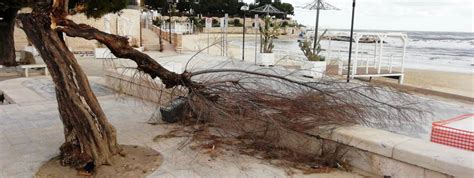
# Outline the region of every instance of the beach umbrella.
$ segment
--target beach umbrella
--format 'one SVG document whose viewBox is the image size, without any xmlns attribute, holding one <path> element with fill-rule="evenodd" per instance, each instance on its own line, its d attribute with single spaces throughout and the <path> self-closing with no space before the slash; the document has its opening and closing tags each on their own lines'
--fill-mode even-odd
<svg viewBox="0 0 474 178">
<path fill-rule="evenodd" d="M 307 4 L 303 6 L 297 7 L 299 8 L 311 10 L 316 10 L 316 21 L 315 28 L 314 43 L 313 52 L 315 55 L 316 51 L 316 48 L 318 35 L 319 17 L 320 10 L 341 10 L 336 7 L 330 4 L 325 2 L 322 0 L 315 0 L 311 3 Z"/>
<path fill-rule="evenodd" d="M 270 14 L 284 14 L 286 13 L 282 11 L 269 4 L 266 4 L 266 5 L 258 7 L 252 10 L 250 10 L 251 12 L 262 13 L 269 15 Z"/>
</svg>

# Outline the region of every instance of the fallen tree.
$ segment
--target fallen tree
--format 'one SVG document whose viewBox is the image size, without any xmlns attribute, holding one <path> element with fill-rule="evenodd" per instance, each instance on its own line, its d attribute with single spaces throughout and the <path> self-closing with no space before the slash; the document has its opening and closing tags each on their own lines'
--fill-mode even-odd
<svg viewBox="0 0 474 178">
<path fill-rule="evenodd" d="M 259 135 L 254 138 L 269 138 L 254 133 L 259 132 L 270 133 L 269 128 L 282 133 L 286 130 L 296 131 L 302 133 L 306 130 L 328 125 L 359 124 L 370 126 L 401 126 L 414 124 L 422 113 L 415 98 L 402 92 L 387 87 L 353 83 L 343 83 L 336 80 L 323 80 L 316 82 L 303 82 L 287 78 L 284 74 L 278 72 L 271 74 L 258 71 L 235 69 L 214 69 L 199 71 L 186 71 L 181 74 L 170 72 L 150 57 L 130 47 L 126 38 L 102 32 L 95 28 L 85 24 L 79 24 L 67 19 L 59 21 L 57 30 L 71 37 L 79 37 L 91 40 L 97 40 L 107 46 L 116 57 L 131 59 L 137 63 L 137 71 L 147 75 L 153 79 L 160 78 L 166 88 L 184 87 L 187 92 L 186 96 L 177 98 L 164 113 L 174 117 L 183 117 L 192 116 L 197 120 L 217 121 L 223 127 L 232 127 L 231 130 L 241 130 L 243 135 Z M 256 120 L 267 124 L 256 130 L 247 128 L 244 123 L 251 123 Z M 176 118 L 168 118 L 174 121 Z"/>
</svg>

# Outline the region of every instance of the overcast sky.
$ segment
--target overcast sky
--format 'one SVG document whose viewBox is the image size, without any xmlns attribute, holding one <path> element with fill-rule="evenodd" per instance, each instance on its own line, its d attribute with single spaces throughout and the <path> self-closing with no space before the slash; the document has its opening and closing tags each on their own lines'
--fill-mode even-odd
<svg viewBox="0 0 474 178">
<path fill-rule="evenodd" d="M 399 30 L 416 31 L 451 31 L 474 32 L 474 0 L 357 0 L 355 25 L 355 29 Z M 321 11 L 320 18 L 320 26 L 326 28 L 349 29 L 351 17 L 352 0 L 324 0 L 327 2 L 341 9 L 341 11 Z M 314 26 L 315 20 L 315 11 L 306 10 L 295 8 L 295 18 L 300 23 L 307 25 Z M 294 6 L 301 6 L 314 0 L 283 0 L 281 1 L 290 3 Z M 244 0 L 247 2 L 253 2 L 253 0 Z"/>
</svg>

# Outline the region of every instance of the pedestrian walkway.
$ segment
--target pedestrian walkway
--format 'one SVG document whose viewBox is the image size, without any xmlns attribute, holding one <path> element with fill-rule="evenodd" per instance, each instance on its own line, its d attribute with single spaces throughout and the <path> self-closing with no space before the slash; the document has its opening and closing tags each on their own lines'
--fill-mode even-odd
<svg viewBox="0 0 474 178">
<path fill-rule="evenodd" d="M 143 46 L 144 46 L 146 51 L 158 51 L 161 47 L 162 51 L 161 52 L 167 55 L 172 55 L 177 54 L 175 47 L 168 41 L 164 40 L 162 40 L 162 44 L 160 46 L 160 34 L 157 34 L 151 30 L 146 28 L 142 28 L 142 32 Z"/>
<path fill-rule="evenodd" d="M 167 41 L 163 40 L 162 49 L 163 47 L 162 53 L 167 54 L 174 55 L 172 54 L 177 54 L 175 47 L 172 45 L 174 44 L 172 44 Z"/>
<path fill-rule="evenodd" d="M 100 103 L 109 120 L 117 129 L 119 143 L 124 144 L 145 146 L 150 147 L 160 152 L 164 157 L 163 165 L 149 177 L 288 177 L 284 169 L 270 165 L 267 161 L 260 160 L 253 157 L 242 155 L 238 153 L 227 153 L 220 155 L 216 158 L 212 158 L 207 154 L 200 153 L 183 144 L 189 138 L 171 138 L 154 142 L 153 137 L 163 134 L 182 126 L 174 124 L 162 124 L 153 126 L 146 123 L 155 110 L 155 106 L 128 96 L 119 96 L 103 87 L 103 78 L 91 77 L 92 86 L 98 97 Z M 55 99 L 50 97 L 50 92 L 55 90 L 48 83 L 49 77 L 33 77 L 28 79 L 22 78 L 0 82 L 0 90 L 17 88 L 19 90 L 11 90 L 6 94 L 15 95 L 12 100 L 18 104 L 0 105 L 0 177 L 32 177 L 42 163 L 58 155 L 60 146 L 64 140 L 62 127 Z M 350 173 L 336 171 L 327 174 L 297 175 L 299 177 L 359 177 Z M 36 84 L 40 87 L 31 86 Z M 41 80 L 38 85 L 37 80 Z"/>
<path fill-rule="evenodd" d="M 160 39 L 158 35 L 156 34 L 151 30 L 146 28 L 142 28 L 142 40 L 143 40 L 142 44 L 144 47 L 146 51 L 159 51 L 160 49 Z"/>
</svg>

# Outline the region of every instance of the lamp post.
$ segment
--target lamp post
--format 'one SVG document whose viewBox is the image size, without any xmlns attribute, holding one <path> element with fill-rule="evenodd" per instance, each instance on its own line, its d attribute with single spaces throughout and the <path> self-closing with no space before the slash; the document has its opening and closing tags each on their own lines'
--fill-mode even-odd
<svg viewBox="0 0 474 178">
<path fill-rule="evenodd" d="M 175 1 L 176 0 L 167 0 L 167 1 L 169 5 L 169 41 L 171 45 L 172 43 L 172 37 L 171 26 L 172 20 L 171 22 L 172 18 L 172 6 L 174 5 Z"/>
<path fill-rule="evenodd" d="M 241 7 L 241 10 L 244 12 L 243 17 L 243 38 L 242 53 L 242 61 L 244 61 L 245 57 L 245 43 L 246 27 L 246 13 L 249 9 L 249 6 L 245 5 Z"/>
<path fill-rule="evenodd" d="M 319 17 L 321 6 L 320 8 L 321 1 L 319 0 L 317 0 L 316 9 L 316 19 L 315 26 L 314 39 L 313 54 L 317 54 L 316 53 L 318 34 L 319 18 Z"/>
<path fill-rule="evenodd" d="M 349 53 L 348 66 L 347 81 L 349 84 L 350 80 L 351 64 L 352 47 L 353 34 L 354 24 L 355 9 L 356 5 L 356 0 L 353 0 L 352 9 L 352 14 L 351 25 L 350 40 Z M 358 70 L 356 69 L 358 68 L 354 69 L 352 70 Z"/>
</svg>

